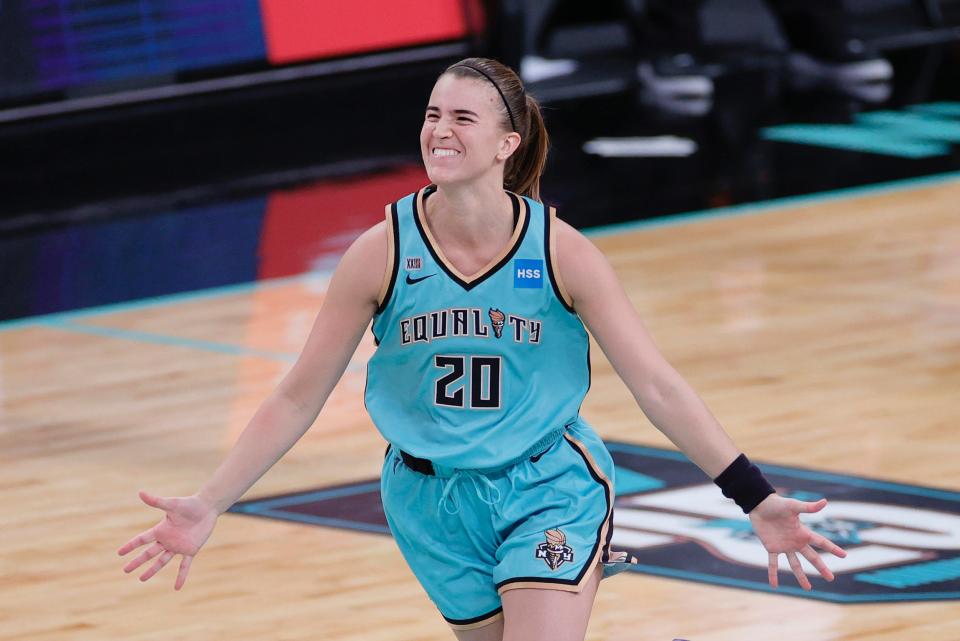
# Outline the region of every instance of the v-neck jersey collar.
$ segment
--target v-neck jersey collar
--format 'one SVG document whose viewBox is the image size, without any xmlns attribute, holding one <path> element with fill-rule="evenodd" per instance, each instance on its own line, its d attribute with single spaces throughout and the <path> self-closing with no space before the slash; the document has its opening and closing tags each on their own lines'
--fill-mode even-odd
<svg viewBox="0 0 960 641">
<path fill-rule="evenodd" d="M 529 225 L 530 214 L 528 204 L 525 199 L 512 192 L 506 191 L 512 200 L 515 223 L 514 230 L 509 242 L 491 261 L 475 274 L 468 276 L 461 273 L 446 259 L 431 233 L 426 221 L 425 198 L 436 190 L 436 185 L 430 184 L 418 191 L 414 199 L 414 220 L 424 243 L 437 263 L 447 274 L 450 278 L 467 290 L 472 289 L 494 274 L 510 260 L 522 243 Z"/>
</svg>

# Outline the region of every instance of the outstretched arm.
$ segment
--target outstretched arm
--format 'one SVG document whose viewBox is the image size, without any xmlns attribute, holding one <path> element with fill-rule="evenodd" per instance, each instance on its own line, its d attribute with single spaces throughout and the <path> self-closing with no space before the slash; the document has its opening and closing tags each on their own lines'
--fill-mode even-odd
<svg viewBox="0 0 960 641">
<path fill-rule="evenodd" d="M 237 500 L 294 445 L 313 423 L 347 366 L 377 307 L 377 296 L 386 269 L 387 245 L 385 223 L 379 223 L 357 238 L 339 262 L 313 327 L 297 361 L 270 396 L 262 404 L 225 460 L 198 494 L 222 513 Z"/>
<path fill-rule="evenodd" d="M 124 567 L 128 573 L 155 557 L 160 557 L 140 578 L 146 582 L 178 554 L 183 556 L 174 589 L 179 590 L 185 583 L 192 560 L 211 534 L 217 519 L 293 446 L 312 424 L 345 369 L 377 306 L 388 257 L 386 223 L 380 223 L 363 234 L 352 244 L 339 263 L 313 327 L 297 362 L 277 387 L 263 402 L 228 455 L 206 484 L 195 495 L 183 497 L 158 497 L 141 490 L 140 497 L 148 505 L 166 512 L 160 522 L 131 539 L 117 550 L 121 556 L 144 545 L 152 544 Z"/>
<path fill-rule="evenodd" d="M 558 220 L 554 225 L 558 271 L 569 300 L 647 417 L 700 468 L 727 491 L 752 486 L 753 501 L 738 501 L 750 517 L 754 530 L 769 552 L 768 576 L 771 586 L 777 587 L 778 554 L 784 553 L 801 586 L 809 590 L 811 586 L 795 555 L 801 554 L 829 581 L 833 575 L 810 545 L 815 545 L 838 556 L 845 556 L 845 552 L 826 538 L 812 532 L 798 520 L 799 513 L 819 512 L 826 504 L 826 499 L 811 503 L 780 497 L 767 486 L 758 471 L 745 465 L 739 450 L 697 394 L 660 353 L 606 258 L 592 242 L 568 224 Z"/>
<path fill-rule="evenodd" d="M 561 278 L 575 309 L 649 420 L 711 478 L 715 478 L 737 458 L 739 451 L 698 395 L 662 355 L 628 297 L 608 260 L 590 240 L 566 223 L 558 220 L 556 224 L 557 256 Z"/>
</svg>

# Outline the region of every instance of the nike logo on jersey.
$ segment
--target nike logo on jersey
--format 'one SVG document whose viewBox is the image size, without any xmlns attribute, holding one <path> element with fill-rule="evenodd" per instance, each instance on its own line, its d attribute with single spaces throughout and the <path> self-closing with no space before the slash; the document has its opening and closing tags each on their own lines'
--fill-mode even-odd
<svg viewBox="0 0 960 641">
<path fill-rule="evenodd" d="M 406 280 L 407 284 L 414 284 L 426 279 L 437 274 L 435 273 L 422 277 L 416 278 L 412 278 L 409 274 L 406 276 Z"/>
</svg>

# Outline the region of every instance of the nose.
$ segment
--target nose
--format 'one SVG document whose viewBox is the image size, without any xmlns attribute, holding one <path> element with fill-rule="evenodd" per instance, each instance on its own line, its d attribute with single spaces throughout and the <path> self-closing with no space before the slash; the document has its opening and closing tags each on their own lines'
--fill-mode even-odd
<svg viewBox="0 0 960 641">
<path fill-rule="evenodd" d="M 440 118 L 436 123 L 434 127 L 434 135 L 439 138 L 445 138 L 449 136 L 451 132 L 451 128 L 445 119 Z"/>
</svg>

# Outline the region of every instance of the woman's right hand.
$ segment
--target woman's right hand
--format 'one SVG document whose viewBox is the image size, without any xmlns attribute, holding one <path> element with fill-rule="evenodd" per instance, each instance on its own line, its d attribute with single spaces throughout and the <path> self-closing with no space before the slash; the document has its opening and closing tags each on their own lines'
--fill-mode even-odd
<svg viewBox="0 0 960 641">
<path fill-rule="evenodd" d="M 215 507 L 196 496 L 182 497 L 157 497 L 141 490 L 139 496 L 148 505 L 165 511 L 164 519 L 151 528 L 134 537 L 118 549 L 118 554 L 122 556 L 147 543 L 154 543 L 124 567 L 124 572 L 129 573 L 156 556 L 161 556 L 148 571 L 139 577 L 142 582 L 148 580 L 161 569 L 177 554 L 183 555 L 174 589 L 179 590 L 185 582 L 192 560 L 211 534 L 219 514 Z"/>
</svg>

